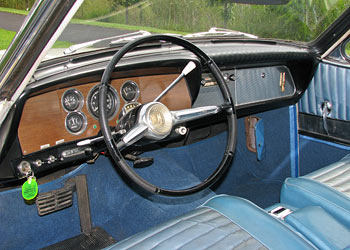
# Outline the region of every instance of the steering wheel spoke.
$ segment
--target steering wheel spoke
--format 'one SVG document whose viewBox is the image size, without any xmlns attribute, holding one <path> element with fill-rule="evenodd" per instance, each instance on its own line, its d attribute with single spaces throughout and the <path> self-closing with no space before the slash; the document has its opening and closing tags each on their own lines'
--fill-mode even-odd
<svg viewBox="0 0 350 250">
<path fill-rule="evenodd" d="M 138 124 L 130 130 L 118 141 L 117 146 L 118 150 L 122 150 L 127 147 L 133 144 L 143 138 L 147 132 L 148 128 L 148 127 L 142 124 Z"/>
<path fill-rule="evenodd" d="M 205 107 L 201 107 L 186 109 L 175 111 L 171 111 L 171 112 L 173 119 L 173 124 L 175 125 L 181 123 L 190 121 L 198 119 L 217 114 L 222 111 L 222 107 L 220 106 L 203 106 Z"/>
</svg>

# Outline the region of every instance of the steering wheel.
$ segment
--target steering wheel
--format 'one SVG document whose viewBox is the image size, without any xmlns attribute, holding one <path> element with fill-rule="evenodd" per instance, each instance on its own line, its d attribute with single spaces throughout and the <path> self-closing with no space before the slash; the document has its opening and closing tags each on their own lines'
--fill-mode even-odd
<svg viewBox="0 0 350 250">
<path fill-rule="evenodd" d="M 213 60 L 204 52 L 192 43 L 181 38 L 165 35 L 152 35 L 129 42 L 116 53 L 111 60 L 104 71 L 99 89 L 99 121 L 102 133 L 109 152 L 115 163 L 127 177 L 143 189 L 151 193 L 169 196 L 180 196 L 189 195 L 200 191 L 212 185 L 218 180 L 231 164 L 236 146 L 237 134 L 237 119 L 233 100 L 225 81 L 219 68 Z M 165 41 L 181 46 L 196 55 L 200 60 L 202 65 L 206 66 L 212 74 L 217 82 L 224 100 L 223 104 L 215 106 L 207 106 L 176 111 L 171 111 L 163 104 L 159 102 L 159 96 L 155 101 L 144 104 L 139 107 L 136 117 L 135 125 L 131 128 L 120 138 L 116 141 L 111 132 L 108 121 L 106 102 L 108 86 L 110 82 L 111 75 L 120 59 L 126 54 L 141 44 L 156 41 Z M 189 188 L 176 190 L 166 189 L 158 187 L 147 181 L 137 174 L 133 169 L 125 160 L 121 152 L 122 150 L 143 138 L 155 140 L 161 140 L 167 137 L 173 129 L 175 124 L 186 122 L 219 113 L 220 112 L 226 112 L 228 127 L 228 137 L 224 155 L 219 165 L 211 175 L 200 183 Z M 195 67 L 193 62 L 187 65 L 192 69 L 185 68 L 181 76 L 185 75 Z"/>
</svg>

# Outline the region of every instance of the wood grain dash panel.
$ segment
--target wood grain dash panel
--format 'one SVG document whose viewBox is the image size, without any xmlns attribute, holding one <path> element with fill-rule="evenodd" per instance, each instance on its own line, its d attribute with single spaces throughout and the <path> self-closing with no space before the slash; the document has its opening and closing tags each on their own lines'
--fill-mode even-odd
<svg viewBox="0 0 350 250">
<path fill-rule="evenodd" d="M 81 111 L 86 115 L 88 124 L 86 129 L 81 135 L 73 135 L 68 132 L 65 127 L 65 119 L 68 113 L 63 108 L 61 104 L 61 98 L 64 92 L 71 87 L 56 90 L 35 96 L 28 99 L 24 107 L 18 130 L 18 134 L 23 154 L 28 154 L 40 150 L 41 146 L 48 144 L 52 146 L 56 145 L 56 142 L 61 141 L 67 142 L 94 136 L 100 131 L 99 122 L 92 117 L 88 111 L 86 103 L 89 91 L 100 82 L 94 82 L 73 87 L 80 90 L 84 97 L 84 105 Z M 125 103 L 120 94 L 120 89 L 124 81 L 131 80 L 137 83 L 140 89 L 140 96 L 137 102 L 146 103 L 151 101 L 156 97 L 179 75 L 177 74 L 165 74 L 163 75 L 144 76 L 116 79 L 112 80 L 111 85 L 117 90 L 120 100 L 120 107 L 115 117 L 109 122 L 112 127 L 116 124 L 120 112 Z M 182 80 L 159 101 L 163 103 L 171 110 L 179 110 L 191 107 L 191 101 L 186 82 Z"/>
</svg>

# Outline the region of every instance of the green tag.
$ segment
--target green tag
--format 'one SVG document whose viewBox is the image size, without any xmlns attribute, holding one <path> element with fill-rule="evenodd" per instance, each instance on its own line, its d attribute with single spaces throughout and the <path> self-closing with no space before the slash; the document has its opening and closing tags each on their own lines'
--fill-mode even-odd
<svg viewBox="0 0 350 250">
<path fill-rule="evenodd" d="M 29 177 L 27 181 L 22 185 L 22 197 L 26 200 L 30 200 L 34 199 L 37 196 L 38 192 L 38 185 L 35 177 Z"/>
</svg>

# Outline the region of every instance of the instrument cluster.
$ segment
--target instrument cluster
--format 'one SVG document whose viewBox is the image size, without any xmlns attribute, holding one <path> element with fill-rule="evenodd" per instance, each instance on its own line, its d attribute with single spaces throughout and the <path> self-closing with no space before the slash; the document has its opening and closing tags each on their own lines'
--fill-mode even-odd
<svg viewBox="0 0 350 250">
<path fill-rule="evenodd" d="M 85 103 L 83 94 L 77 88 L 70 88 L 63 93 L 61 100 L 61 104 L 63 108 L 67 113 L 65 120 L 65 127 L 68 133 L 75 135 L 80 135 L 86 130 L 88 123 L 87 115 L 82 110 Z M 127 113 L 130 109 L 130 107 L 134 107 L 140 105 L 137 101 L 140 95 L 140 90 L 138 84 L 132 80 L 127 80 L 122 85 L 119 92 L 121 97 L 126 103 L 122 109 L 122 114 Z M 113 86 L 109 85 L 107 95 L 106 106 L 108 119 L 111 120 L 116 116 L 120 108 L 120 98 L 117 90 Z M 99 85 L 96 85 L 90 89 L 86 99 L 86 106 L 89 113 L 95 120 L 99 120 L 99 110 L 98 106 L 99 98 Z"/>
</svg>

